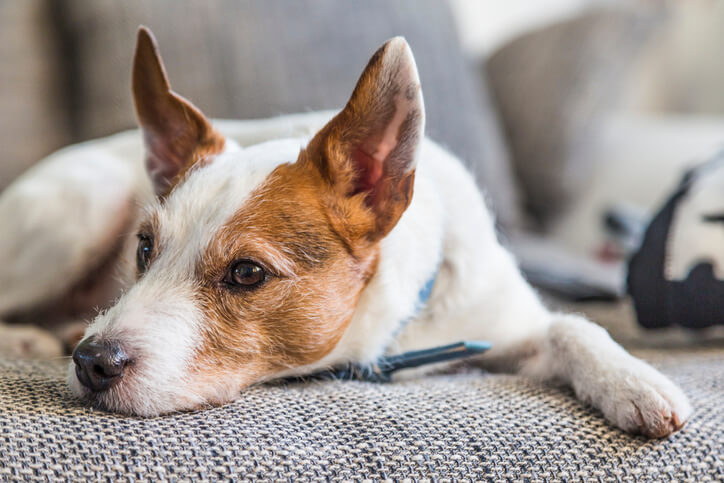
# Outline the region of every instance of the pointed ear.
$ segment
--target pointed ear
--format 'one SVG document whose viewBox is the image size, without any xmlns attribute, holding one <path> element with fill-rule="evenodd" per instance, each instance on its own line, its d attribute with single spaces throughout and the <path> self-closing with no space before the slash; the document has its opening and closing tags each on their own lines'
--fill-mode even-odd
<svg viewBox="0 0 724 483">
<path fill-rule="evenodd" d="M 395 225 L 411 201 L 418 148 L 424 134 L 424 104 L 415 61 L 407 42 L 400 36 L 386 42 L 372 57 L 360 78 L 346 107 L 315 136 L 303 154 L 306 159 L 316 165 L 322 175 L 333 188 L 340 203 L 360 201 L 368 215 L 373 216 L 364 235 L 369 241 L 377 241 L 386 235 Z"/>
<path fill-rule="evenodd" d="M 166 195 L 187 169 L 195 163 L 222 151 L 225 143 L 224 137 L 216 131 L 206 117 L 190 102 L 171 90 L 154 37 L 148 29 L 142 26 L 138 29 L 136 49 L 133 62 L 132 81 L 132 91 L 137 117 L 144 136 L 146 151 L 146 166 L 157 195 L 162 196 Z"/>
</svg>

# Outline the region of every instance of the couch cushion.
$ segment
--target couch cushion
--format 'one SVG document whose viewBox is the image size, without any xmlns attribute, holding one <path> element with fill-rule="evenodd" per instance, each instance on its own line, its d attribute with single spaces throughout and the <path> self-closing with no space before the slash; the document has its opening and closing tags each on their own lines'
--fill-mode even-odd
<svg viewBox="0 0 724 483">
<path fill-rule="evenodd" d="M 724 350 L 702 351 L 641 352 L 679 383 L 690 396 L 696 412 L 684 430 L 663 441 L 633 437 L 606 424 L 598 413 L 573 398 L 572 394 L 515 376 L 496 376 L 473 373 L 435 376 L 393 384 L 335 382 L 282 386 L 258 386 L 247 390 L 237 402 L 218 408 L 147 419 L 117 416 L 84 407 L 71 398 L 65 384 L 66 362 L 0 362 L 0 480 L 157 480 L 161 479 L 339 481 L 368 478 L 376 480 L 414 478 L 481 480 L 670 481 L 721 481 L 724 477 L 724 384 L 721 379 Z"/>
<path fill-rule="evenodd" d="M 130 62 L 137 25 L 146 23 L 156 34 L 173 87 L 211 116 L 227 118 L 256 118 L 343 106 L 369 57 L 388 37 L 406 35 L 416 55 L 425 95 L 428 134 L 467 160 L 487 188 L 499 214 L 507 223 L 516 219 L 516 199 L 501 138 L 485 92 L 479 90 L 460 51 L 455 25 L 447 4 L 433 0 L 379 0 L 352 3 L 333 0 L 277 1 L 235 1 L 199 2 L 171 0 L 155 1 L 73 0 L 65 3 L 64 21 L 75 57 L 70 64 L 76 67 L 75 102 L 75 126 L 78 139 L 88 139 L 135 125 L 129 89 Z"/>
<path fill-rule="evenodd" d="M 20 1 L 0 1 L 0 191 L 25 169 L 42 157 L 70 140 L 63 104 L 65 100 L 62 89 L 61 73 L 52 24 L 46 2 L 41 0 L 24 0 Z"/>
</svg>

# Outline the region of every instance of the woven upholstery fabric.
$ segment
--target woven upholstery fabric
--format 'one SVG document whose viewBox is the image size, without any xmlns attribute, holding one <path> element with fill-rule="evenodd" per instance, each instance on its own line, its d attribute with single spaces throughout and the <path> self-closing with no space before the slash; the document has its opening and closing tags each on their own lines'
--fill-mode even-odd
<svg viewBox="0 0 724 483">
<path fill-rule="evenodd" d="M 570 392 L 534 383 L 519 377 L 468 373 L 435 376 L 385 385 L 351 382 L 338 382 L 256 387 L 246 391 L 238 401 L 220 408 L 148 419 L 122 417 L 86 408 L 71 398 L 64 383 L 65 363 L 0 361 L 0 480 L 52 480 L 111 479 L 119 481 L 160 480 L 255 480 L 336 481 L 360 479 L 513 480 L 541 481 L 721 481 L 724 477 L 724 350 L 677 352 L 648 352 L 642 353 L 684 387 L 697 410 L 686 429 L 667 440 L 653 441 L 627 435 L 605 423 L 598 413 L 574 399 Z"/>
</svg>

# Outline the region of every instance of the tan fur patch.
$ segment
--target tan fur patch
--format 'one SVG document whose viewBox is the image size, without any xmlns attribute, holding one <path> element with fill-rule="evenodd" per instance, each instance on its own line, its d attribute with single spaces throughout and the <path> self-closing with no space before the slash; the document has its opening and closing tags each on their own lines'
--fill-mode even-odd
<svg viewBox="0 0 724 483">
<path fill-rule="evenodd" d="M 225 138 L 215 130 L 209 127 L 204 137 L 198 140 L 189 155 L 189 162 L 186 163 L 181 170 L 171 181 L 169 188 L 164 192 L 159 194 L 163 197 L 167 196 L 174 187 L 182 180 L 186 178 L 191 170 L 197 168 L 202 167 L 212 161 L 215 156 L 223 152 L 226 142 Z"/>
<path fill-rule="evenodd" d="M 411 202 L 415 175 L 415 154 L 422 134 L 424 118 L 419 82 L 412 58 L 404 41 L 397 39 L 387 43 L 373 56 L 360 79 L 346 107 L 313 138 L 295 163 L 277 167 L 215 238 L 197 266 L 200 304 L 209 320 L 196 356 L 197 378 L 208 381 L 212 372 L 224 380 L 231 380 L 243 371 L 244 384 L 268 377 L 282 370 L 310 364 L 323 358 L 336 346 L 352 318 L 360 294 L 375 272 L 379 254 L 379 241 L 391 231 Z M 269 275 L 265 283 L 255 288 L 234 290 L 224 284 L 225 275 L 236 260 L 247 260 L 261 265 Z"/>
<path fill-rule="evenodd" d="M 279 166 L 218 234 L 197 267 L 197 279 L 202 281 L 198 299 L 208 319 L 195 362 L 202 376 L 211 371 L 218 373 L 237 373 L 242 367 L 251 382 L 288 368 L 309 364 L 322 358 L 336 346 L 353 315 L 359 295 L 376 270 L 378 247 L 356 238 L 355 219 L 369 222 L 369 214 L 363 210 L 355 216 L 353 204 L 345 205 L 334 202 L 335 196 L 316 170 L 303 162 Z M 263 266 L 268 275 L 267 281 L 257 288 L 239 290 L 224 285 L 223 279 L 230 266 L 239 259 L 250 260 Z"/>
<path fill-rule="evenodd" d="M 377 269 L 380 240 L 392 230 L 412 200 L 417 149 L 424 129 L 424 108 L 416 69 L 407 44 L 400 38 L 389 41 L 371 58 L 346 107 L 313 138 L 295 163 L 278 166 L 254 191 L 199 256 L 194 275 L 196 298 L 205 318 L 189 373 L 196 392 L 220 394 L 269 377 L 283 371 L 319 361 L 335 348 L 352 319 L 360 296 Z M 214 157 L 225 145 L 201 113 L 187 101 L 172 92 L 150 33 L 141 30 L 134 67 L 134 100 L 146 140 L 148 168 L 158 194 L 164 196 L 194 173 L 193 167 Z M 249 288 L 231 284 L 227 275 L 240 260 L 260 265 L 266 274 L 264 282 Z"/>
<path fill-rule="evenodd" d="M 407 56 L 404 45 L 389 40 L 373 55 L 360 78 L 346 107 L 320 131 L 309 143 L 307 160 L 316 165 L 323 177 L 334 185 L 339 197 L 361 194 L 374 217 L 372 227 L 366 235 L 370 241 L 378 241 L 390 232 L 409 205 L 413 196 L 415 153 L 421 138 L 424 115 L 419 83 L 412 58 Z"/>
</svg>

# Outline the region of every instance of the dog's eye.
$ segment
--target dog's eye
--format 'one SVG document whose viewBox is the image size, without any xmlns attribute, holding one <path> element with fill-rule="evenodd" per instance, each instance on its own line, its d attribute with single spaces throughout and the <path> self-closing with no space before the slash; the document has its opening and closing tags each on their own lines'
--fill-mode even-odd
<svg viewBox="0 0 724 483">
<path fill-rule="evenodd" d="M 138 236 L 139 240 L 136 257 L 137 268 L 140 275 L 145 272 L 149 264 L 153 249 L 153 239 L 147 235 L 143 235 L 139 234 Z"/>
<path fill-rule="evenodd" d="M 237 287 L 244 288 L 252 288 L 262 283 L 265 279 L 265 273 L 262 267 L 250 261 L 240 261 L 233 264 L 230 268 L 224 280 L 227 284 Z"/>
</svg>

